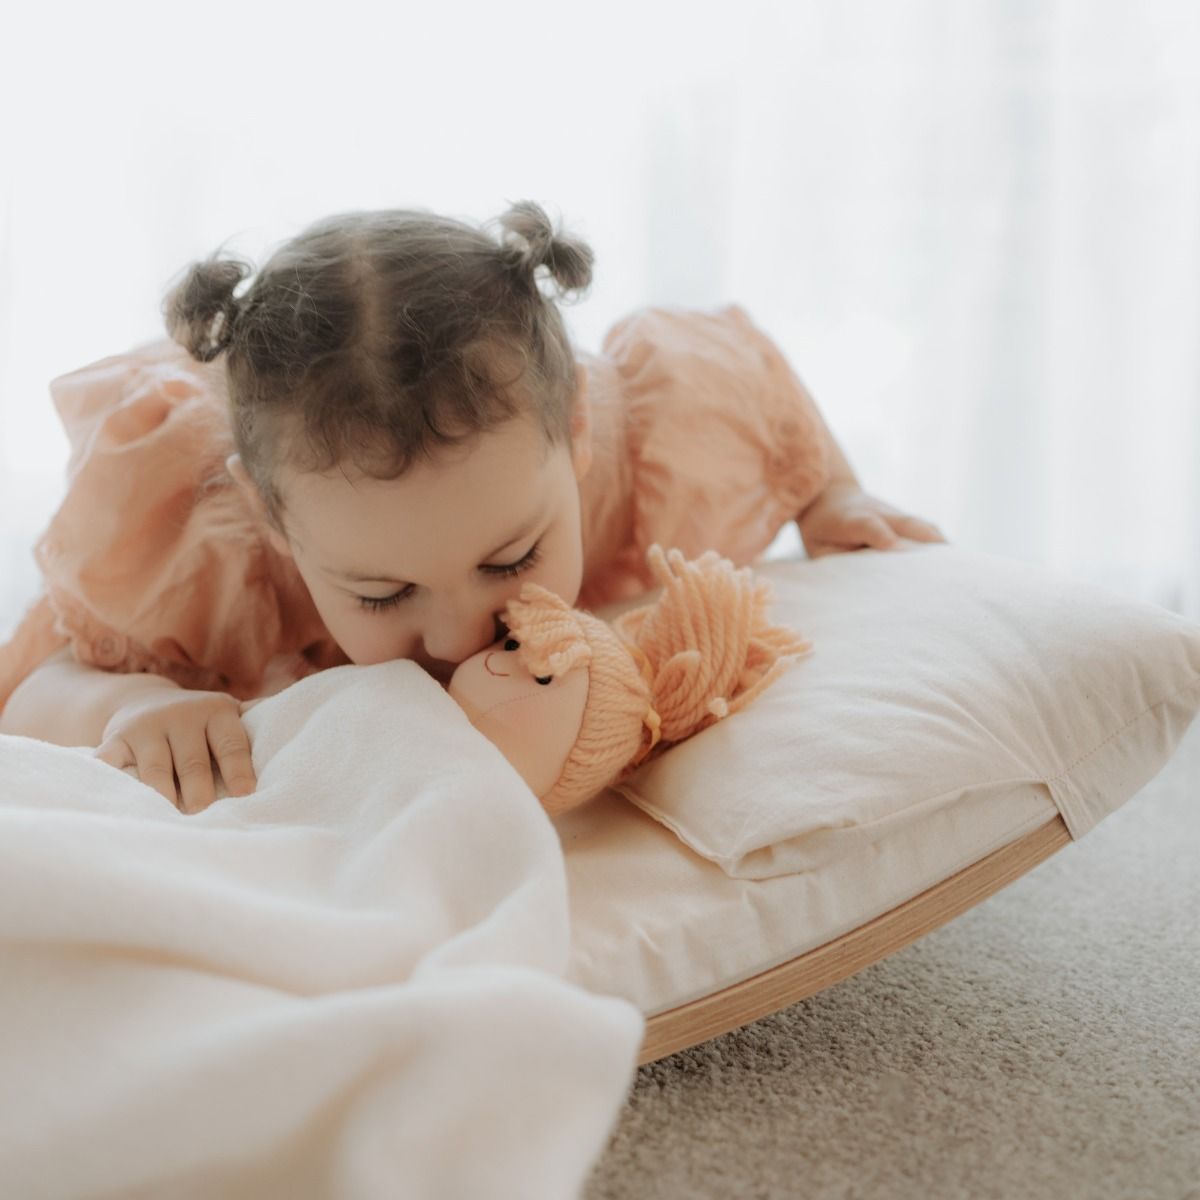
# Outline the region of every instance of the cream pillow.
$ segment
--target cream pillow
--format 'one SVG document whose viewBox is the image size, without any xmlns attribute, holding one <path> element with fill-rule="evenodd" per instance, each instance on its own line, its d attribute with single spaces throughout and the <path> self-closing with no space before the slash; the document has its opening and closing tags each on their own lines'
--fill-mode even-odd
<svg viewBox="0 0 1200 1200">
<path fill-rule="evenodd" d="M 972 799 L 996 804 L 1032 783 L 1044 785 L 1076 839 L 1135 793 L 1163 767 L 1200 705 L 1200 627 L 1173 614 L 1025 564 L 951 546 L 910 543 L 898 552 L 866 551 L 759 565 L 776 594 L 772 617 L 810 637 L 815 647 L 748 707 L 665 753 L 616 789 L 733 877 L 757 879 L 814 869 L 886 835 L 909 815 Z"/>
</svg>

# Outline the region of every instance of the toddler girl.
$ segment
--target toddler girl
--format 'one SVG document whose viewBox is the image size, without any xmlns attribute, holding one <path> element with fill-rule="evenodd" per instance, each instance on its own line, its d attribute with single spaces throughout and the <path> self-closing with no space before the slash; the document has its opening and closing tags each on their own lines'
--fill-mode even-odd
<svg viewBox="0 0 1200 1200">
<path fill-rule="evenodd" d="M 571 298 L 589 286 L 593 254 L 580 240 L 555 230 L 540 206 L 521 201 L 499 218 L 499 233 L 421 211 L 355 212 L 319 221 L 274 253 L 244 290 L 249 264 L 221 256 L 193 265 L 164 305 L 170 339 L 101 361 L 54 381 L 50 390 L 71 442 L 68 495 L 34 549 L 47 586 L 0 654 L 0 731 L 89 747 L 114 768 L 129 767 L 185 812 L 198 812 L 214 800 L 214 759 L 232 795 L 256 785 L 241 714 L 246 704 L 324 667 L 411 658 L 445 685 L 457 664 L 504 635 L 498 614 L 529 580 L 587 609 L 636 596 L 651 586 L 645 551 L 655 541 L 694 557 L 711 547 L 741 566 L 757 559 L 788 520 L 796 520 L 809 555 L 941 538 L 937 529 L 864 493 L 805 389 L 773 343 L 735 306 L 713 313 L 647 308 L 616 324 L 596 357 L 572 348 L 549 287 Z"/>
</svg>

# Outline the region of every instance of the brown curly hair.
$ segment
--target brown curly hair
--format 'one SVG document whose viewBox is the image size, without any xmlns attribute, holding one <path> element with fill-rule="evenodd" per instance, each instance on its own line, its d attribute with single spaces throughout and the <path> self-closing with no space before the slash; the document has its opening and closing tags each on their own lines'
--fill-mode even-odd
<svg viewBox="0 0 1200 1200">
<path fill-rule="evenodd" d="M 551 281 L 560 299 L 577 298 L 590 284 L 594 254 L 583 241 L 555 229 L 542 207 L 522 200 L 481 227 L 419 209 L 348 212 L 319 220 L 272 253 L 247 288 L 237 290 L 254 271 L 252 263 L 220 253 L 190 265 L 163 301 L 167 332 L 198 361 L 209 362 L 223 354 L 233 442 L 276 527 L 282 531 L 284 502 L 276 481 L 282 464 L 301 471 L 326 471 L 349 465 L 370 478 L 387 480 L 522 413 L 532 412 L 550 444 L 567 442 L 576 363 L 555 298 L 542 290 Z"/>
</svg>

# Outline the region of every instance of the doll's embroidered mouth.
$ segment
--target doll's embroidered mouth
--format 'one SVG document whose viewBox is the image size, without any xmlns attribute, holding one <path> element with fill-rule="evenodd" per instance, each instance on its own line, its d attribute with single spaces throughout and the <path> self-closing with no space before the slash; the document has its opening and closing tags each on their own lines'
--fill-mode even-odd
<svg viewBox="0 0 1200 1200">
<path fill-rule="evenodd" d="M 495 652 L 490 652 L 485 656 L 484 665 L 489 674 L 498 677 L 509 677 L 509 673 L 505 672 L 498 672 L 491 669 L 490 660 Z"/>
</svg>

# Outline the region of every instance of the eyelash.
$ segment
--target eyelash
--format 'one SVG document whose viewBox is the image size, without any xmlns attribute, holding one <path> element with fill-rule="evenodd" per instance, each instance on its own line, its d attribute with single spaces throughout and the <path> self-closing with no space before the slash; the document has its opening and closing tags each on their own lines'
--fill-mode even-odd
<svg viewBox="0 0 1200 1200">
<path fill-rule="evenodd" d="M 538 563 L 541 557 L 539 540 L 523 558 L 516 563 L 496 566 L 482 566 L 481 570 L 500 577 L 514 577 L 530 569 Z M 411 593 L 405 590 L 388 597 L 358 597 L 360 607 L 368 611 L 377 612 L 397 606 L 405 600 Z"/>
</svg>

